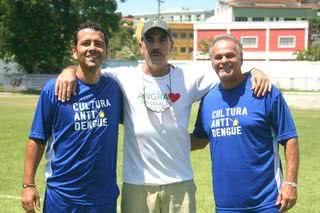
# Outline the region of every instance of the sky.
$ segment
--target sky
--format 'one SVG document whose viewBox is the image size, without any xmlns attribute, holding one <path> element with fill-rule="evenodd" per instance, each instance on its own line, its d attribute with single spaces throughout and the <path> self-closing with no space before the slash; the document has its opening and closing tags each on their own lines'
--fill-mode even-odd
<svg viewBox="0 0 320 213">
<path fill-rule="evenodd" d="M 158 1 L 156 0 L 128 0 L 124 3 L 122 3 L 118 0 L 117 0 L 118 6 L 118 11 L 122 12 L 122 15 L 126 16 L 127 15 L 143 14 L 150 13 L 157 13 L 157 9 Z M 187 8 L 191 10 L 210 10 L 214 9 L 216 0 L 162 0 L 161 6 L 161 10 L 165 11 L 167 10 L 176 9 Z"/>
</svg>

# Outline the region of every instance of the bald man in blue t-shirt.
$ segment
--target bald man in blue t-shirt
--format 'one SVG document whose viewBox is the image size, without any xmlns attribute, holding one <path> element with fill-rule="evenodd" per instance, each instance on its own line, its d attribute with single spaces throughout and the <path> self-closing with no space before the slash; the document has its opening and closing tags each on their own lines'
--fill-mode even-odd
<svg viewBox="0 0 320 213">
<path fill-rule="evenodd" d="M 299 154 L 297 135 L 296 129 L 288 107 L 278 88 L 273 87 L 272 92 L 263 97 L 257 97 L 253 95 L 248 74 L 242 74 L 241 70 L 242 60 L 242 47 L 239 41 L 233 36 L 226 34 L 215 37 L 210 48 L 210 56 L 212 65 L 221 81 L 202 99 L 195 128 L 191 138 L 193 150 L 203 148 L 210 142 L 214 195 L 217 212 L 247 213 L 256 212 L 264 213 L 283 212 L 288 210 L 295 205 L 297 197 L 297 189 Z M 279 144 L 284 145 L 286 165 L 286 174 L 282 178 L 282 169 L 278 151 Z"/>
</svg>

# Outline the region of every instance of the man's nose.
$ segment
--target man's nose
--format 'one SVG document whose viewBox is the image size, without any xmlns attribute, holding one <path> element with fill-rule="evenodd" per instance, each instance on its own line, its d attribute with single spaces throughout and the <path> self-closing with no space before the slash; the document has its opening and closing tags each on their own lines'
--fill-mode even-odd
<svg viewBox="0 0 320 213">
<path fill-rule="evenodd" d="M 223 56 L 221 60 L 221 62 L 224 62 L 222 63 L 228 62 L 228 58 L 225 56 Z"/>
<path fill-rule="evenodd" d="M 152 48 L 155 49 L 160 49 L 161 45 L 162 44 L 158 41 L 154 41 L 152 44 Z"/>
<path fill-rule="evenodd" d="M 91 42 L 89 48 L 89 50 L 95 50 L 96 48 L 96 44 L 95 46 L 94 42 Z"/>
</svg>

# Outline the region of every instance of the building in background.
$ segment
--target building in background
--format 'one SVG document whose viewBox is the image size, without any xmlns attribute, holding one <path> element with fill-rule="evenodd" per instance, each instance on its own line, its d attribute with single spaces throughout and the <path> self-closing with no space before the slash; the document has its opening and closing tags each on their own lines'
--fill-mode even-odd
<svg viewBox="0 0 320 213">
<path fill-rule="evenodd" d="M 307 19 L 320 16 L 320 0 L 219 0 L 217 7 L 215 9 L 215 15 L 207 19 L 205 23 L 196 23 L 194 26 L 194 50 L 193 59 L 196 60 L 208 59 L 208 55 L 206 49 L 208 40 L 218 34 L 225 33 L 230 33 L 236 36 L 242 43 L 244 47 L 244 60 L 296 60 L 295 52 L 306 50 L 309 46 L 310 42 L 316 37 L 312 35 Z"/>
<path fill-rule="evenodd" d="M 214 10 L 191 10 L 187 8 L 184 8 L 180 9 L 174 9 L 165 11 L 161 11 L 160 18 L 164 20 L 169 23 L 190 23 L 201 22 L 205 21 L 208 17 L 210 17 L 214 15 Z M 144 22 L 149 20 L 158 16 L 158 14 L 154 13 L 150 13 L 152 14 L 140 14 L 134 15 L 134 18 L 136 22 L 140 21 Z M 213 9 L 213 4 L 212 7 Z"/>
<path fill-rule="evenodd" d="M 170 55 L 170 59 L 177 60 L 192 60 L 193 54 L 194 33 L 193 28 L 193 24 L 205 22 L 206 19 L 214 15 L 214 10 L 206 10 L 202 11 L 185 9 L 166 11 L 161 11 L 160 18 L 166 21 L 169 25 L 172 35 L 174 42 L 174 49 Z M 143 23 L 158 16 L 158 14 L 145 14 L 141 15 L 135 15 L 134 19 L 136 23 L 136 36 L 139 41 L 141 38 L 141 30 L 143 26 Z"/>
<path fill-rule="evenodd" d="M 170 56 L 170 59 L 183 60 L 201 60 L 208 59 L 208 55 L 203 46 L 207 46 L 208 39 L 222 33 L 231 33 L 240 39 L 244 47 L 244 60 L 296 60 L 296 52 L 305 50 L 313 40 L 319 38 L 319 32 L 313 32 L 308 23 L 308 19 L 314 17 L 320 17 L 320 0 L 218 0 L 216 10 L 194 11 L 186 9 L 166 11 L 161 11 L 160 17 L 169 23 L 175 43 L 174 50 Z M 134 18 L 136 25 L 137 38 L 140 39 L 141 31 L 144 22 L 156 17 L 159 14 L 153 14 L 135 15 Z"/>
<path fill-rule="evenodd" d="M 309 36 L 309 23 L 306 21 L 295 21 L 291 22 L 231 22 L 227 24 L 223 23 L 199 23 L 194 25 L 194 31 L 195 35 L 194 42 L 194 51 L 193 56 L 194 60 L 199 60 L 210 59 L 207 50 L 202 48 L 200 44 L 203 42 L 207 42 L 215 36 L 222 33 L 231 33 L 240 40 L 243 46 L 244 54 L 244 60 L 295 60 L 295 53 L 298 51 L 302 51 L 308 47 Z"/>
<path fill-rule="evenodd" d="M 172 23 L 172 21 L 169 25 L 174 43 L 174 48 L 170 55 L 170 59 L 181 60 L 192 60 L 193 53 L 194 33 L 193 28 L 193 24 L 191 23 Z"/>
<path fill-rule="evenodd" d="M 240 40 L 243 46 L 244 54 L 244 60 L 296 60 L 295 52 L 302 51 L 308 47 L 309 25 L 307 21 L 293 21 L 291 22 L 231 22 L 227 24 L 223 23 L 199 23 L 194 25 L 194 32 L 195 36 L 194 41 L 194 47 L 193 60 L 202 60 L 209 59 L 208 50 L 200 45 L 203 43 L 209 43 L 210 39 L 219 34 L 226 33 L 231 33 Z"/>
<path fill-rule="evenodd" d="M 219 0 L 216 8 L 215 9 L 215 16 L 211 17 L 208 21 L 213 22 L 222 22 L 220 21 L 229 22 L 233 21 L 238 22 L 244 22 L 251 21 L 255 22 L 268 21 L 297 21 L 306 20 L 311 17 L 315 17 L 320 16 L 320 0 Z"/>
</svg>

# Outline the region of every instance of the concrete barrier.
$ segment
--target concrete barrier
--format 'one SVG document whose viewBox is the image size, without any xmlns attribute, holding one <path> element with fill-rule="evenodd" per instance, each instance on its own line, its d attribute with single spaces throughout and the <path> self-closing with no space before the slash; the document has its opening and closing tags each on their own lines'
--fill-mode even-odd
<svg viewBox="0 0 320 213">
<path fill-rule="evenodd" d="M 245 61 L 243 65 L 243 70 L 248 70 L 254 67 L 261 69 L 268 75 L 269 75 L 272 81 L 278 88 L 288 90 L 315 91 L 320 91 L 320 62 L 294 61 Z M 8 91 L 26 90 L 31 89 L 36 90 L 40 90 L 46 81 L 51 78 L 56 77 L 56 75 L 36 74 L 6 74 L 1 76 L 4 89 Z M 197 72 L 201 70 L 211 70 L 215 76 L 216 75 L 212 69 L 210 61 L 169 61 L 174 65 L 191 72 Z M 136 66 L 142 63 L 142 61 L 124 61 L 112 60 L 103 65 L 107 67 Z"/>
</svg>

